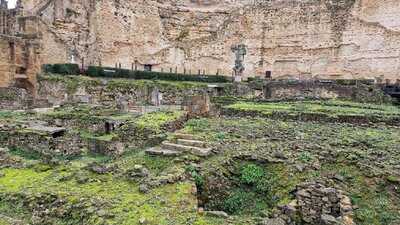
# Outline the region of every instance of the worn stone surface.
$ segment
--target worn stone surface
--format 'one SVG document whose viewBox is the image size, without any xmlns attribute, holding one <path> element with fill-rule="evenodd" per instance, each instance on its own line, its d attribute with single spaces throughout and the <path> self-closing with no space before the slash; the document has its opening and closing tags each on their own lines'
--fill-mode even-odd
<svg viewBox="0 0 400 225">
<path fill-rule="evenodd" d="M 266 219 L 259 223 L 261 224 L 258 225 L 286 225 L 286 223 L 283 219 L 279 218 L 275 218 L 273 219 Z"/>
<path fill-rule="evenodd" d="M 187 0 L 147 1 L 97 1 L 91 0 L 69 1 L 55 0 L 49 1 L 32 0 L 24 2 L 24 9 L 33 14 L 41 15 L 45 58 L 48 63 L 75 61 L 81 63 L 82 58 L 88 64 L 113 66 L 120 63 L 125 68 L 137 67 L 142 70 L 144 65 L 152 65 L 155 71 L 176 69 L 181 72 L 185 69 L 195 74 L 200 73 L 231 75 L 235 64 L 235 53 L 230 50 L 233 45 L 242 44 L 247 45 L 247 53 L 243 61 L 245 76 L 259 75 L 264 77 L 267 71 L 272 71 L 272 77 L 308 78 L 312 77 L 345 78 L 374 78 L 383 76 L 394 80 L 398 78 L 400 27 L 399 17 L 400 3 L 394 0 L 349 0 L 339 1 L 317 0 L 257 1 L 250 0 L 228 1 L 191 1 Z"/>
<path fill-rule="evenodd" d="M 195 96 L 185 96 L 184 100 L 183 101 L 183 108 L 187 111 L 189 116 L 203 116 L 207 115 L 210 111 L 210 99 L 209 95 L 205 94 L 201 95 Z"/>
</svg>

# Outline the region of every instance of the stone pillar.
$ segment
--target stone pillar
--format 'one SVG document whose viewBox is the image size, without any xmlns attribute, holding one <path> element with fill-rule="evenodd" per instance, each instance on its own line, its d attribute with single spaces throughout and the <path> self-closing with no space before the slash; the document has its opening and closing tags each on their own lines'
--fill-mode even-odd
<svg viewBox="0 0 400 225">
<path fill-rule="evenodd" d="M 210 112 L 210 98 L 208 94 L 202 94 L 204 95 L 190 96 L 186 96 L 183 102 L 183 109 L 189 113 L 187 114 L 191 117 L 208 115 Z"/>
<path fill-rule="evenodd" d="M 1 0 L 0 3 L 0 9 L 2 9 L 7 10 L 8 8 L 8 2 L 5 0 Z"/>
<path fill-rule="evenodd" d="M 155 106 L 159 106 L 161 105 L 162 95 L 156 87 L 155 90 L 154 88 L 151 94 L 151 103 Z"/>
<path fill-rule="evenodd" d="M 0 34 L 4 34 L 4 12 L 0 7 Z"/>
</svg>

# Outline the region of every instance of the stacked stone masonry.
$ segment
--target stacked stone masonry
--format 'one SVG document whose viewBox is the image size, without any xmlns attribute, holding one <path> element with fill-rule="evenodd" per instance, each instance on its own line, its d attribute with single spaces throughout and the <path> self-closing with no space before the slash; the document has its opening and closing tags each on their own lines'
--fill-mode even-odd
<svg viewBox="0 0 400 225">
<path fill-rule="evenodd" d="M 36 86 L 36 75 L 40 72 L 41 64 L 40 53 L 41 45 L 39 36 L 38 17 L 30 16 L 25 16 L 20 1 L 17 4 L 18 7 L 14 9 L 8 9 L 6 1 L 2 0 L 0 5 L 0 87 L 19 87 L 28 90 L 30 94 L 34 94 Z"/>
<path fill-rule="evenodd" d="M 299 214 L 302 220 L 305 224 L 320 225 L 354 225 L 353 218 L 353 207 L 350 198 L 345 195 L 343 191 L 334 188 L 328 187 L 321 183 L 315 182 L 303 183 L 305 184 L 298 185 L 296 193 L 296 199 L 284 208 L 284 214 L 288 215 L 292 218 L 294 214 Z"/>
</svg>

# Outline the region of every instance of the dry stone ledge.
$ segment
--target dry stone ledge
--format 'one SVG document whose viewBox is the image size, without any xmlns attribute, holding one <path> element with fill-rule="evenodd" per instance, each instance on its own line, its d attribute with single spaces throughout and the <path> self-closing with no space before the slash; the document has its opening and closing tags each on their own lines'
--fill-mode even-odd
<svg viewBox="0 0 400 225">
<path fill-rule="evenodd" d="M 288 215 L 292 215 L 296 214 L 300 216 L 305 224 L 316 225 L 354 225 L 353 216 L 353 208 L 349 197 L 345 195 L 343 191 L 334 188 L 328 187 L 321 183 L 315 182 L 311 182 L 298 185 L 296 192 L 296 199 L 288 205 L 284 206 L 284 214 Z"/>
<path fill-rule="evenodd" d="M 211 149 L 209 148 L 204 148 L 198 147 L 191 145 L 185 145 L 168 142 L 166 141 L 167 142 L 163 142 L 161 146 L 166 149 L 168 149 L 182 152 L 186 152 L 199 156 L 207 156 L 211 153 Z"/>
<path fill-rule="evenodd" d="M 31 151 L 43 154 L 68 155 L 77 155 L 82 152 L 83 144 L 81 139 L 78 134 L 69 132 L 65 127 L 59 127 L 49 126 L 43 121 L 38 121 L 34 120 L 29 122 L 4 125 L 0 125 L 0 134 L 4 137 L 0 139 L 0 144 L 5 147 L 12 148 L 18 147 L 27 151 Z"/>
<path fill-rule="evenodd" d="M 279 218 L 273 218 L 271 219 L 266 219 L 259 223 L 261 224 L 258 225 L 286 225 L 286 223 L 283 219 Z"/>
<path fill-rule="evenodd" d="M 147 154 L 152 155 L 170 156 L 178 156 L 182 154 L 182 152 L 172 150 L 164 149 L 163 149 L 159 147 L 152 147 L 154 148 L 147 149 L 146 152 Z"/>
<path fill-rule="evenodd" d="M 199 156 L 204 157 L 208 156 L 212 153 L 212 148 L 207 147 L 207 143 L 198 139 L 198 138 L 194 136 L 189 134 L 180 133 L 176 133 L 173 135 L 177 138 L 175 142 L 166 141 L 162 142 L 160 146 L 155 147 L 147 149 L 145 153 L 152 155 L 177 156 L 184 153 L 188 153 Z"/>
<path fill-rule="evenodd" d="M 65 131 L 66 133 L 66 128 L 62 127 L 55 127 L 45 126 L 41 124 L 37 124 L 27 128 L 29 130 L 45 133 L 49 135 L 58 135 L 56 134 L 62 135 Z"/>
<path fill-rule="evenodd" d="M 206 147 L 206 146 L 205 142 L 197 140 L 192 140 L 182 139 L 178 139 L 177 142 L 177 144 L 184 145 L 194 146 L 195 147 L 202 148 Z"/>
</svg>

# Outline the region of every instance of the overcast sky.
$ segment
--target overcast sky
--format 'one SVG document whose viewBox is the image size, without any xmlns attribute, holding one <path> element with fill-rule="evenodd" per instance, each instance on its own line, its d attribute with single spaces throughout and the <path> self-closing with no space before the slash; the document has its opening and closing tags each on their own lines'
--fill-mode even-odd
<svg viewBox="0 0 400 225">
<path fill-rule="evenodd" d="M 10 8 L 14 8 L 17 0 L 9 0 L 8 3 L 8 7 Z"/>
</svg>

